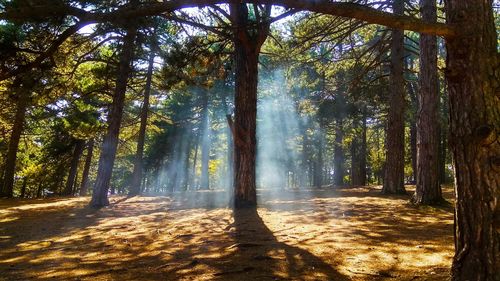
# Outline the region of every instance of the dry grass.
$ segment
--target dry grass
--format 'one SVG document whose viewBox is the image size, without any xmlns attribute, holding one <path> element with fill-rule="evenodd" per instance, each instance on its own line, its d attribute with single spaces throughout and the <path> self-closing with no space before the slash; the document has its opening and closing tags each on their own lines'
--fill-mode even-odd
<svg viewBox="0 0 500 281">
<path fill-rule="evenodd" d="M 279 198 L 268 192 L 262 192 L 258 211 L 247 210 L 235 212 L 225 207 L 226 197 L 223 192 L 202 192 L 179 194 L 172 196 L 112 197 L 112 206 L 99 210 L 86 208 L 87 198 L 0 201 L 0 279 L 9 280 L 272 280 L 443 280 L 447 278 L 453 252 L 452 224 L 453 218 L 451 207 L 437 208 L 417 208 L 408 204 L 408 197 L 402 196 L 393 197 L 381 196 L 376 188 L 357 188 L 342 190 L 281 191 Z M 448 198 L 452 197 L 450 188 L 444 191 Z"/>
</svg>

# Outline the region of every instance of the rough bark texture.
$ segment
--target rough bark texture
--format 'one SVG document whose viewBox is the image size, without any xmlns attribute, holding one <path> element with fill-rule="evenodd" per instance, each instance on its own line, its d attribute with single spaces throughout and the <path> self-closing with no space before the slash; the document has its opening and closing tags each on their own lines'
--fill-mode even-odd
<svg viewBox="0 0 500 281">
<path fill-rule="evenodd" d="M 137 33 L 135 26 L 127 29 L 127 33 L 124 38 L 123 43 L 118 70 L 116 83 L 116 87 L 114 92 L 113 101 L 108 114 L 108 128 L 102 144 L 96 181 L 90 204 L 93 207 L 98 208 L 104 206 L 109 205 L 108 193 L 118 142 L 119 132 L 123 111 L 127 82 L 131 67 L 130 65 L 133 58 L 134 41 Z"/>
<path fill-rule="evenodd" d="M 8 150 L 5 162 L 4 169 L 3 185 L 2 187 L 0 196 L 13 197 L 14 180 L 15 174 L 17 153 L 19 148 L 19 143 L 24 127 L 25 118 L 29 100 L 29 90 L 30 86 L 21 84 L 17 87 L 17 99 L 15 116 L 11 134 L 9 142 Z"/>
<path fill-rule="evenodd" d="M 89 175 L 93 154 L 94 145 L 94 141 L 92 138 L 87 144 L 87 154 L 85 160 L 84 168 L 82 174 L 82 179 L 80 187 L 79 196 L 83 196 L 87 195 L 89 179 Z"/>
<path fill-rule="evenodd" d="M 452 279 L 456 281 L 500 280 L 500 140 L 500 59 L 497 50 L 497 42 L 491 0 L 446 0 L 447 23 L 457 26 L 461 33 L 456 38 L 447 40 L 447 67 L 446 76 L 449 94 L 450 134 L 449 141 L 454 162 L 456 191 L 455 222 L 455 255 L 452 267 Z"/>
<path fill-rule="evenodd" d="M 144 94 L 140 117 L 140 125 L 138 138 L 137 143 L 135 159 L 133 172 L 129 195 L 138 195 L 141 190 L 141 184 L 143 176 L 143 161 L 144 147 L 148 117 L 149 107 L 149 101 L 150 97 L 155 55 L 152 50 L 149 57 L 147 74 L 146 75 L 146 82 L 144 90 Z"/>
<path fill-rule="evenodd" d="M 382 193 L 389 194 L 402 194 L 406 193 L 404 186 L 404 119 L 405 103 L 404 80 L 403 74 L 404 68 L 404 63 L 403 59 L 404 53 L 404 48 L 403 44 L 404 34 L 403 30 L 392 30 L 392 36 L 391 59 L 391 78 L 388 119 L 386 145 L 386 153 L 385 172 Z M 393 5 L 393 10 L 395 14 L 403 14 L 404 10 L 404 0 L 394 0 Z"/>
<path fill-rule="evenodd" d="M 264 22 L 253 23 L 249 21 L 249 13 L 246 4 L 231 4 L 230 7 L 234 28 L 233 32 L 235 73 L 235 116 L 233 132 L 234 146 L 234 192 L 233 203 L 235 208 L 250 207 L 256 207 L 256 181 L 255 183 L 256 143 L 257 84 L 258 82 L 258 61 L 260 49 L 262 45 L 267 37 L 269 30 L 269 23 L 267 19 L 270 15 L 270 7 L 266 7 L 266 12 L 259 16 Z"/>
<path fill-rule="evenodd" d="M 77 140 L 74 147 L 73 154 L 71 160 L 70 168 L 68 176 L 63 194 L 64 195 L 68 196 L 73 195 L 73 189 L 76 179 L 78 170 L 78 166 L 80 159 L 82 153 L 84 149 L 84 144 L 85 144 L 83 140 Z"/>
<path fill-rule="evenodd" d="M 418 102 L 417 123 L 417 137 L 416 190 L 412 200 L 416 204 L 430 205 L 439 203 L 443 201 L 439 178 L 439 113 L 439 95 L 437 65 L 437 37 L 432 35 L 420 34 L 420 64 Z M 422 19 L 429 22 L 436 22 L 437 18 L 435 0 L 420 0 Z"/>
</svg>

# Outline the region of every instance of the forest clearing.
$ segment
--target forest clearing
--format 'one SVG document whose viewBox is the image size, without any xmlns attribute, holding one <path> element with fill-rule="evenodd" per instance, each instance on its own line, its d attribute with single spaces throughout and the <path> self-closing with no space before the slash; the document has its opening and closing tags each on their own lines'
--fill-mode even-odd
<svg viewBox="0 0 500 281">
<path fill-rule="evenodd" d="M 500 281 L 500 0 L 35 0 L 0 0 L 0 280 L 408 280 Z"/>
<path fill-rule="evenodd" d="M 278 195 L 264 190 L 259 197 L 261 203 L 256 213 L 252 210 L 232 211 L 220 197 L 221 191 L 206 191 L 182 193 L 171 196 L 112 197 L 110 206 L 99 211 L 86 207 L 89 198 L 1 201 L 0 221 L 2 233 L 19 234 L 0 237 L 0 280 L 7 280 L 166 280 L 443 280 L 447 278 L 453 253 L 453 216 L 451 206 L 438 207 L 417 207 L 409 204 L 407 196 L 382 197 L 376 187 L 334 190 L 330 189 L 283 191 Z M 446 199 L 452 199 L 452 188 L 444 189 Z"/>
</svg>

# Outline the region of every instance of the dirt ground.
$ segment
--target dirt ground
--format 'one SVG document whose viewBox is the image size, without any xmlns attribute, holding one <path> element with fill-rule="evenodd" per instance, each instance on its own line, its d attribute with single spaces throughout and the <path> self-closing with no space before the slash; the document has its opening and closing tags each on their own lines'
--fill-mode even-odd
<svg viewBox="0 0 500 281">
<path fill-rule="evenodd" d="M 223 191 L 193 192 L 168 196 L 112 197 L 110 206 L 98 211 L 85 207 L 90 198 L 62 198 L 39 200 L 0 200 L 0 280 L 413 280 L 446 280 L 453 255 L 453 212 L 451 206 L 439 208 L 422 207 L 418 208 L 408 204 L 409 196 L 382 196 L 376 186 L 350 189 L 336 190 L 260 191 L 258 211 L 247 210 L 234 212 L 227 207 L 227 196 Z M 443 190 L 448 200 L 453 197 L 451 188 Z"/>
</svg>

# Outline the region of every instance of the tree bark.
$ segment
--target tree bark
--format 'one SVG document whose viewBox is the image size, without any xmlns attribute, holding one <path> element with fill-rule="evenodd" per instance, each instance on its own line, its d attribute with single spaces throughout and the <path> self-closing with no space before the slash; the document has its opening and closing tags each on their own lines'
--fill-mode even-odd
<svg viewBox="0 0 500 281">
<path fill-rule="evenodd" d="M 141 184 L 144 172 L 143 163 L 144 146 L 145 142 L 146 130 L 148 118 L 149 107 L 149 103 L 151 90 L 152 78 L 154 66 L 154 62 L 155 54 L 151 49 L 148 63 L 148 67 L 146 77 L 146 82 L 144 92 L 143 102 L 141 110 L 141 115 L 139 132 L 136 150 L 135 160 L 130 188 L 129 195 L 132 196 L 140 194 L 141 190 Z"/>
<path fill-rule="evenodd" d="M 109 111 L 108 118 L 108 129 L 102 144 L 96 181 L 90 204 L 93 208 L 98 208 L 109 205 L 108 192 L 118 144 L 121 121 L 122 117 L 128 78 L 131 70 L 131 64 L 134 54 L 134 43 L 137 31 L 135 27 L 129 27 L 123 41 L 123 43 L 118 70 L 115 90 L 112 104 Z"/>
<path fill-rule="evenodd" d="M 391 65 L 391 82 L 390 87 L 391 93 L 389 101 L 389 108 L 386 143 L 386 153 L 385 172 L 382 193 L 387 194 L 405 194 L 404 181 L 404 119 L 405 103 L 404 80 L 403 74 L 404 68 L 404 44 L 403 46 L 404 32 L 401 30 L 392 30 Z M 404 12 L 404 0 L 394 0 L 393 5 L 393 13 L 401 16 Z"/>
<path fill-rule="evenodd" d="M 420 64 L 417 123 L 417 163 L 416 190 L 412 200 L 414 204 L 429 205 L 437 204 L 443 201 L 439 178 L 439 111 L 439 95 L 437 65 L 437 37 L 432 35 L 420 34 Z M 437 22 L 436 0 L 420 0 L 422 19 L 429 22 Z"/>
<path fill-rule="evenodd" d="M 24 83 L 18 80 L 19 84 L 15 86 L 17 92 L 17 98 L 16 109 L 12 131 L 9 142 L 8 150 L 5 161 L 4 170 L 3 184 L 0 196 L 13 197 L 14 181 L 16 165 L 17 155 L 20 140 L 24 127 L 26 112 L 28 106 L 31 86 L 26 84 L 30 82 Z"/>
<path fill-rule="evenodd" d="M 500 127 L 500 58 L 497 48 L 497 40 L 493 14 L 493 1 L 475 0 L 445 0 L 447 23 L 456 27 L 461 32 L 457 37 L 447 40 L 447 62 L 446 77 L 449 94 L 450 137 L 449 141 L 454 163 L 456 191 L 455 222 L 455 254 L 452 267 L 452 277 L 453 281 L 478 280 L 495 281 L 500 279 L 499 271 L 500 265 L 500 145 L 499 137 Z"/>
<path fill-rule="evenodd" d="M 82 140 L 76 140 L 75 144 L 71 161 L 70 168 L 63 195 L 68 196 L 74 195 L 73 190 L 73 189 L 78 170 L 78 166 L 80 159 L 82 153 L 84 148 L 84 141 Z"/>
<path fill-rule="evenodd" d="M 94 140 L 92 138 L 87 144 L 87 154 L 85 160 L 84 168 L 82 174 L 82 179 L 79 194 L 80 196 L 84 196 L 87 195 L 89 178 L 89 174 L 93 155 L 94 144 Z"/>
<path fill-rule="evenodd" d="M 267 18 L 270 16 L 270 6 L 266 8 L 267 15 L 260 15 L 264 20 L 255 24 L 249 21 L 249 12 L 246 4 L 230 4 L 230 12 L 233 19 L 234 28 L 233 32 L 235 75 L 235 116 L 233 132 L 234 146 L 234 191 L 233 204 L 235 208 L 255 207 L 257 202 L 256 197 L 256 180 L 255 176 L 256 150 L 257 145 L 256 132 L 257 94 L 258 72 L 258 62 L 260 49 L 262 45 L 267 37 L 269 30 L 269 22 Z"/>
</svg>

